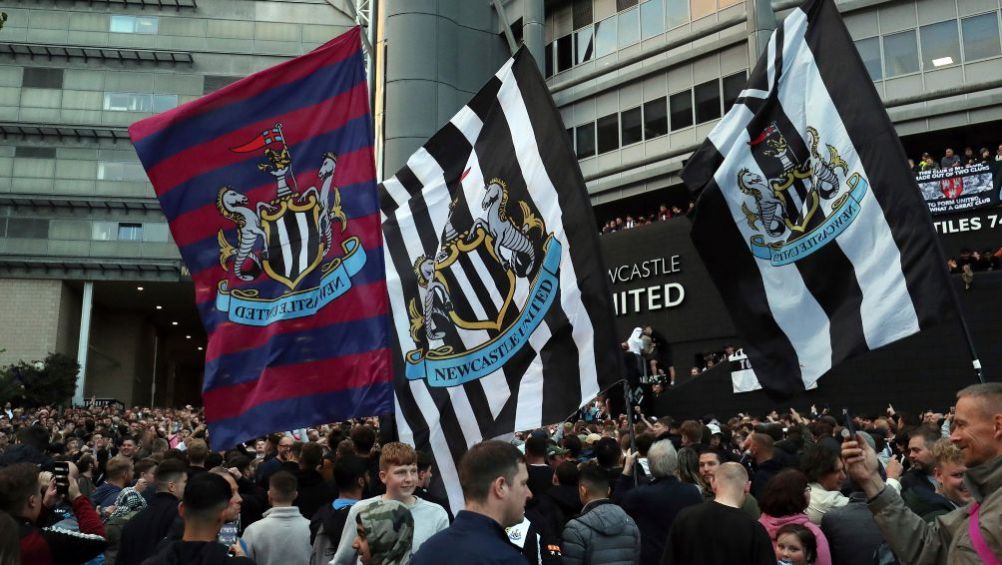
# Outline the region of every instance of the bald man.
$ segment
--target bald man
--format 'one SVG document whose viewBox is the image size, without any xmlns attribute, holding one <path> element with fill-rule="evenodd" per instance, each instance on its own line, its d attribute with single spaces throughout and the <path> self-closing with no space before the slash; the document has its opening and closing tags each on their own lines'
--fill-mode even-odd
<svg viewBox="0 0 1002 565">
<path fill-rule="evenodd" d="M 770 538 L 764 527 L 741 510 L 751 485 L 747 471 L 738 463 L 729 462 L 719 466 L 713 476 L 711 485 L 715 495 L 714 500 L 684 509 L 677 517 L 670 531 L 661 565 L 693 563 L 742 563 L 766 565 L 775 565 L 776 558 Z"/>
</svg>

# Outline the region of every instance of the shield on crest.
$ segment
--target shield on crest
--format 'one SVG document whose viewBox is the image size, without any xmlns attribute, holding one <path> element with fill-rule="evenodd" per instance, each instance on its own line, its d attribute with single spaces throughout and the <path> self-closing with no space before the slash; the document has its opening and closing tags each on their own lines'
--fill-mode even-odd
<svg viewBox="0 0 1002 565">
<path fill-rule="evenodd" d="M 458 238 L 449 243 L 440 251 L 435 268 L 435 277 L 448 288 L 453 299 L 453 309 L 448 313 L 452 321 L 458 328 L 468 330 L 483 330 L 500 331 L 512 307 L 516 285 L 516 275 L 494 251 L 492 236 L 481 227 L 477 227 L 472 238 Z M 475 292 L 477 288 L 486 289 L 484 293 Z"/>
<path fill-rule="evenodd" d="M 264 270 L 271 278 L 284 284 L 294 290 L 301 281 L 320 264 L 323 254 L 323 247 L 320 228 L 320 217 L 321 207 L 315 195 L 311 194 L 298 199 L 294 196 L 288 196 L 272 202 L 272 210 L 264 209 L 261 213 L 261 223 L 267 239 L 268 256 L 262 263 Z"/>
</svg>

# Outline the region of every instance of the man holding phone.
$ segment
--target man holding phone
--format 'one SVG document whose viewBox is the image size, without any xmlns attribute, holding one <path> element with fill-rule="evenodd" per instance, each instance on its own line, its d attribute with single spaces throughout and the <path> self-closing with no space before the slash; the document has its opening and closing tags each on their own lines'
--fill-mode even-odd
<svg viewBox="0 0 1002 565">
<path fill-rule="evenodd" d="M 70 531 L 54 526 L 42 527 L 47 521 L 52 509 L 65 498 L 57 492 L 56 479 L 52 478 L 44 489 L 39 487 L 39 467 L 31 463 L 16 463 L 0 470 L 0 509 L 8 513 L 20 522 L 20 547 L 22 563 L 36 565 L 66 565 L 83 563 L 101 554 L 107 544 L 105 531 L 100 519 L 87 498 L 81 495 L 77 482 L 72 476 L 67 475 L 67 497 L 79 526 L 79 531 Z"/>
</svg>

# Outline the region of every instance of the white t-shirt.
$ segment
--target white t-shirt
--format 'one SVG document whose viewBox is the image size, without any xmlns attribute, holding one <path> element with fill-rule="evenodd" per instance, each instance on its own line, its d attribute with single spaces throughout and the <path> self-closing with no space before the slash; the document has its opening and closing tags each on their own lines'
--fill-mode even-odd
<svg viewBox="0 0 1002 565">
<path fill-rule="evenodd" d="M 448 515 L 444 509 L 439 505 L 415 496 L 415 503 L 409 507 L 414 523 L 412 553 L 416 552 L 423 543 L 433 535 L 449 526 Z M 359 563 L 357 554 L 352 545 L 356 536 L 356 517 L 359 511 L 369 504 L 382 498 L 382 495 L 362 500 L 354 504 L 349 511 L 337 550 L 329 565 L 355 565 Z"/>
</svg>

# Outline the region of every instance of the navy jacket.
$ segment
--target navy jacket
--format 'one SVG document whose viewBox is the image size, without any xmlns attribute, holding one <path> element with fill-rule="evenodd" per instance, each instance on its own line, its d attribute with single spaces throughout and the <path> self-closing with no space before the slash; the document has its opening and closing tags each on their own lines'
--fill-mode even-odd
<svg viewBox="0 0 1002 565">
<path fill-rule="evenodd" d="M 437 533 L 423 543 L 411 561 L 411 565 L 438 565 L 446 561 L 466 565 L 526 565 L 527 561 L 518 548 L 511 544 L 503 528 L 490 517 L 464 510 L 458 513 L 450 527 Z"/>
<path fill-rule="evenodd" d="M 158 492 L 153 497 L 147 507 L 139 512 L 123 526 L 116 565 L 138 565 L 154 554 L 158 543 L 167 535 L 174 521 L 179 518 L 178 507 L 180 501 L 172 494 L 165 492 Z"/>
<path fill-rule="evenodd" d="M 676 516 L 682 509 L 702 503 L 704 499 L 695 485 L 683 483 L 673 476 L 654 479 L 650 484 L 633 487 L 633 478 L 622 474 L 617 482 L 617 486 L 613 494 L 613 501 L 619 504 L 636 523 L 641 533 L 641 565 L 658 565 L 664 551 L 665 542 Z"/>
</svg>

